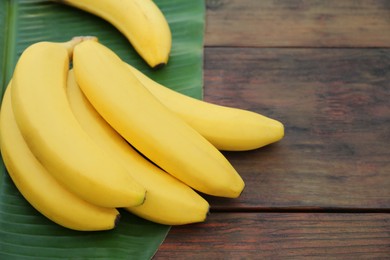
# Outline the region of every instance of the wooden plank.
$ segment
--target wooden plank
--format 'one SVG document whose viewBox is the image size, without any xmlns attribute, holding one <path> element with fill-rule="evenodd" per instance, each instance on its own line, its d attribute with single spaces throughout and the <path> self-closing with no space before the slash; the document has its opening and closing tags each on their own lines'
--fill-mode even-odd
<svg viewBox="0 0 390 260">
<path fill-rule="evenodd" d="M 235 259 L 312 259 L 387 259 L 390 254 L 390 214 L 320 214 L 294 213 L 290 214 L 266 213 L 245 213 L 227 214 L 217 213 L 210 216 L 207 222 L 199 224 L 176 227 L 172 228 L 166 239 L 153 259 Z"/>
<path fill-rule="evenodd" d="M 298 0 L 286 1 L 264 0 L 260 1 L 246 0 L 207 0 L 206 46 L 234 46 L 291 47 L 390 47 L 390 2 L 386 0 L 368 0 L 348 1 L 330 0 L 326 1 L 316 0 Z"/>
<path fill-rule="evenodd" d="M 315 49 L 217 48 L 206 48 L 205 55 L 205 100 L 218 104 L 248 109 L 279 120 L 285 124 L 285 138 L 278 143 L 252 151 L 224 153 L 243 177 L 247 186 L 239 199 L 226 199 L 206 197 L 210 202 L 213 210 L 248 210 L 297 209 L 323 210 L 331 208 L 341 208 L 353 210 L 361 210 L 390 209 L 390 144 L 390 105 L 390 49 Z"/>
</svg>

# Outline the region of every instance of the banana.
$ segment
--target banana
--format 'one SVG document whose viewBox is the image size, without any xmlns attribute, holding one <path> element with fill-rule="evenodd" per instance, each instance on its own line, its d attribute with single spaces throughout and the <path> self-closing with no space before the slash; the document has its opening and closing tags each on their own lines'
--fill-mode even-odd
<svg viewBox="0 0 390 260">
<path fill-rule="evenodd" d="M 205 220 L 209 209 L 209 204 L 202 197 L 189 187 L 165 172 L 144 158 L 121 137 L 97 112 L 83 94 L 76 82 L 72 69 L 68 76 L 67 93 L 71 107 L 76 117 L 86 132 L 104 149 L 120 160 L 128 170 L 132 177 L 147 189 L 147 193 L 145 201 L 142 205 L 134 207 L 128 207 L 127 210 L 143 218 L 157 223 L 169 225 L 179 225 L 197 222 L 201 222 Z"/>
<path fill-rule="evenodd" d="M 210 195 L 234 198 L 238 197 L 244 188 L 244 181 L 225 157 L 211 144 L 197 132 L 168 109 L 153 96 L 138 80 L 118 56 L 105 46 L 95 41 L 85 41 L 74 47 L 73 65 L 76 81 L 90 102 L 106 121 L 130 143 L 139 151 L 164 170 L 196 190 Z"/>
<path fill-rule="evenodd" d="M 61 183 L 72 192 L 92 204 L 105 207 L 125 207 L 139 205 L 143 203 L 146 191 L 144 187 L 131 178 L 126 169 L 96 144 L 91 139 L 82 128 L 73 114 L 68 101 L 66 91 L 66 83 L 69 66 L 69 57 L 72 53 L 72 48 L 85 39 L 76 38 L 66 43 L 42 42 L 31 45 L 23 52 L 16 65 L 11 89 L 12 105 L 16 121 L 23 136 L 31 150 L 44 167 Z"/>
<path fill-rule="evenodd" d="M 147 63 L 151 68 L 158 68 L 168 63 L 172 42 L 172 37 L 169 25 L 164 15 L 157 5 L 151 0 L 55 0 L 58 2 L 69 5 L 96 15 L 109 22 L 119 30 L 129 41 L 138 53 Z"/>
<path fill-rule="evenodd" d="M 0 115 L 0 135 L 1 151 L 5 165 L 11 178 L 21 193 L 32 206 L 49 219 L 62 226 L 70 229 L 82 231 L 87 231 L 108 230 L 114 228 L 119 217 L 119 212 L 113 208 L 98 207 L 81 199 L 69 191 L 54 178 L 50 174 L 35 157 L 28 147 L 21 134 L 15 121 L 12 109 L 10 84 L 4 95 Z"/>
<path fill-rule="evenodd" d="M 220 150 L 235 151 L 240 151 L 256 149 L 278 141 L 282 139 L 284 135 L 284 127 L 282 123 L 276 120 L 251 111 L 214 104 L 193 98 L 172 90 L 160 84 L 148 77 L 132 66 L 127 64 L 130 70 L 152 94 L 160 100 L 163 104 L 180 117 L 209 141 Z"/>
</svg>

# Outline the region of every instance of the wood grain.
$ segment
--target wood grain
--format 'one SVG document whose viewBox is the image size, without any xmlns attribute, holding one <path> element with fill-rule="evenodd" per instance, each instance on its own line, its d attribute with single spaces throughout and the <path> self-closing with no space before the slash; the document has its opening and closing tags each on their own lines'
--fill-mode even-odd
<svg viewBox="0 0 390 260">
<path fill-rule="evenodd" d="M 173 227 L 154 259 L 280 259 L 386 259 L 390 254 L 390 214 L 318 214 L 294 213 L 290 214 L 268 213 L 235 213 L 225 214 L 217 213 L 211 215 L 208 221 L 204 223 L 177 227 Z"/>
<path fill-rule="evenodd" d="M 317 0 L 264 0 L 260 1 L 246 0 L 207 0 L 207 6 L 206 35 L 205 40 L 207 46 L 286 47 L 390 47 L 390 2 L 386 0 L 365 0 L 349 1 L 329 0 L 325 1 Z"/>
<path fill-rule="evenodd" d="M 205 100 L 219 104 L 248 109 L 279 120 L 285 124 L 285 138 L 278 143 L 253 151 L 224 153 L 243 177 L 247 185 L 244 192 L 239 199 L 234 200 L 206 197 L 211 202 L 213 210 L 227 211 L 232 210 L 266 210 L 282 208 L 319 210 L 339 208 L 354 210 L 367 209 L 390 209 L 390 108 L 389 104 L 390 96 L 390 49 L 330 49 L 230 48 L 207 48 L 205 54 Z"/>
</svg>

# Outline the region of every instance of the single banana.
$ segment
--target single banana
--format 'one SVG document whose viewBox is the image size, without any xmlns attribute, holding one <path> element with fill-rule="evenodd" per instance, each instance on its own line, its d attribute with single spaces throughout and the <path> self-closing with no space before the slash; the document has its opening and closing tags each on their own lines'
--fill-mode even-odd
<svg viewBox="0 0 390 260">
<path fill-rule="evenodd" d="M 69 57 L 72 52 L 72 48 L 83 39 L 76 38 L 66 43 L 40 42 L 29 46 L 22 54 L 18 61 L 14 71 L 11 91 L 12 105 L 17 124 L 27 144 L 37 158 L 52 175 L 68 189 L 87 201 L 98 206 L 111 207 L 123 207 L 139 205 L 143 203 L 146 190 L 130 176 L 125 168 L 112 158 L 89 137 L 82 128 L 73 114 L 68 101 L 66 91 L 66 84 L 69 66 Z"/>
<path fill-rule="evenodd" d="M 152 94 L 156 97 L 167 107 L 179 116 L 192 127 L 205 137 L 209 141 L 220 150 L 235 151 L 239 151 L 256 149 L 278 141 L 282 139 L 284 135 L 284 127 L 281 122 L 254 112 L 246 110 L 214 104 L 193 98 L 182 94 L 166 87 L 153 80 L 132 66 L 127 64 L 131 71 Z"/>
<path fill-rule="evenodd" d="M 32 206 L 49 219 L 61 226 L 75 230 L 84 231 L 108 230 L 114 228 L 119 218 L 119 212 L 114 208 L 98 207 L 83 200 L 65 188 L 49 173 L 35 157 L 28 147 L 19 130 L 13 114 L 11 102 L 11 91 L 9 85 L 4 94 L 0 115 L 0 135 L 1 151 L 4 162 L 11 178 L 20 192 L 24 197 Z"/>
<path fill-rule="evenodd" d="M 169 110 L 152 95 L 129 70 L 120 58 L 112 51 L 100 43 L 93 41 L 85 41 L 75 46 L 73 58 L 73 67 L 78 84 L 88 99 L 105 120 L 130 143 L 139 151 L 163 169 L 196 190 L 210 195 L 235 198 L 240 195 L 244 187 L 243 180 L 226 158 L 218 150 L 196 131 Z"/>
<path fill-rule="evenodd" d="M 147 62 L 150 67 L 155 68 L 165 65 L 168 61 L 171 49 L 172 39 L 170 28 L 168 23 L 164 15 L 157 5 L 151 0 L 55 0 L 58 2 L 66 4 L 88 12 L 100 17 L 109 22 L 119 30 L 130 42 L 139 55 Z"/>
<path fill-rule="evenodd" d="M 76 82 L 72 69 L 68 76 L 68 83 L 67 92 L 71 107 L 76 117 L 84 129 L 92 138 L 97 143 L 106 151 L 110 153 L 121 161 L 128 170 L 132 177 L 147 189 L 147 195 L 144 203 L 140 206 L 125 208 L 129 211 L 143 218 L 157 223 L 169 225 L 179 225 L 197 222 L 201 222 L 205 220 L 209 209 L 209 205 L 206 200 L 189 187 L 156 166 L 143 157 L 133 148 L 107 123 L 93 107 L 83 94 Z"/>
</svg>

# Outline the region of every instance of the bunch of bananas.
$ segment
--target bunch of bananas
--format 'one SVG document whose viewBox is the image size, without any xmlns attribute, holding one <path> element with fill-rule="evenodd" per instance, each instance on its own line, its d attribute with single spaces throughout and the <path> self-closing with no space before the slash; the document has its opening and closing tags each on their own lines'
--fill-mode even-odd
<svg viewBox="0 0 390 260">
<path fill-rule="evenodd" d="M 123 208 L 134 214 L 151 221 L 169 225 L 179 225 L 205 221 L 210 205 L 199 193 L 236 199 L 244 189 L 244 181 L 219 150 L 239 151 L 255 149 L 280 140 L 284 134 L 283 124 L 275 120 L 250 111 L 215 105 L 180 94 L 159 84 L 119 58 L 115 53 L 92 37 L 76 37 L 67 42 L 39 42 L 31 45 L 23 52 L 16 65 L 13 76 L 5 92 L 0 113 L 0 147 L 5 165 L 14 183 L 29 203 L 45 216 L 61 226 L 76 230 L 106 230 L 114 228 L 119 218 L 118 208 Z M 89 1 L 73 1 L 83 3 Z"/>
</svg>

